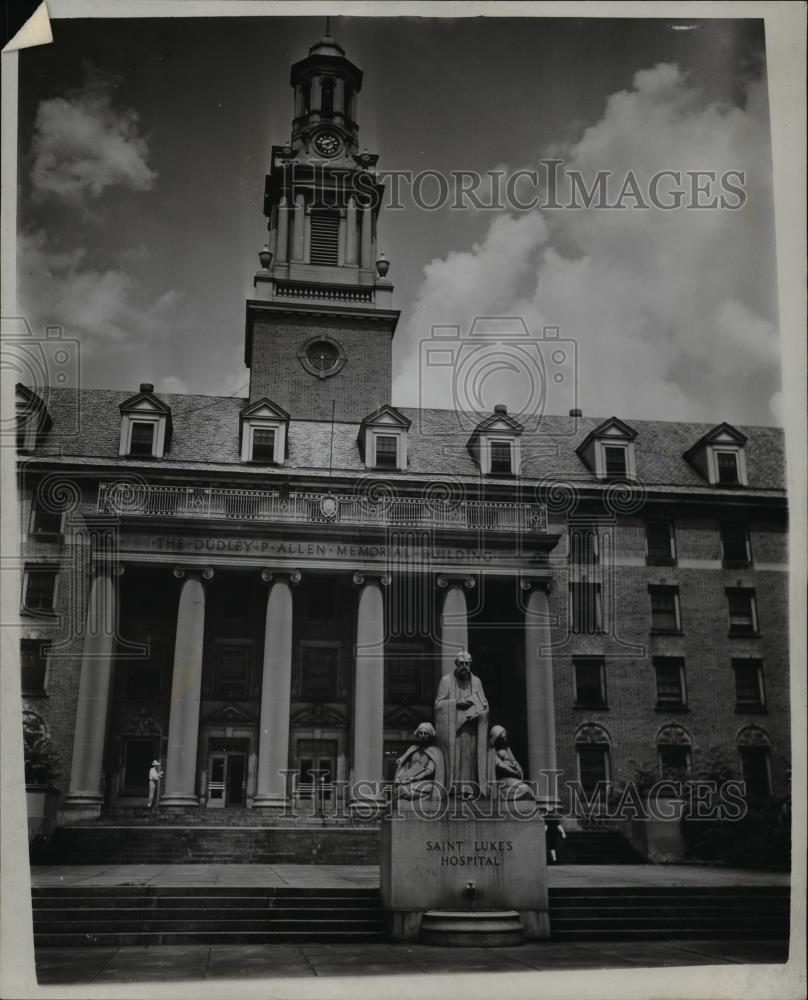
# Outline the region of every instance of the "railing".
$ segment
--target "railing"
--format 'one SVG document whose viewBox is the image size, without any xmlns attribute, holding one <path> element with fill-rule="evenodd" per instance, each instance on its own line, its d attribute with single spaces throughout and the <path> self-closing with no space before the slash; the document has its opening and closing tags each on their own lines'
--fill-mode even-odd
<svg viewBox="0 0 808 1000">
<path fill-rule="evenodd" d="M 275 295 L 279 298 L 300 298 L 355 303 L 372 303 L 372 289 L 362 287 L 325 284 L 319 285 L 288 281 L 275 281 Z"/>
<path fill-rule="evenodd" d="M 99 488 L 98 513 L 123 516 L 195 518 L 311 524 L 374 525 L 389 527 L 428 527 L 509 532 L 546 531 L 546 509 L 540 504 L 466 500 L 449 500 L 387 496 L 375 497 L 347 494 L 296 492 L 285 494 L 273 491 L 119 483 L 101 483 Z"/>
</svg>

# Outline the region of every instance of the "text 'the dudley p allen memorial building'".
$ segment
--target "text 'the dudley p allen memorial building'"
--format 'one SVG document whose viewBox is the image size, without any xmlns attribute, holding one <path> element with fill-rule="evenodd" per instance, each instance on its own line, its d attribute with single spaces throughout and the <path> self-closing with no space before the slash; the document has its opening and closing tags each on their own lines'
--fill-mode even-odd
<svg viewBox="0 0 808 1000">
<path fill-rule="evenodd" d="M 620 414 L 513 415 L 504 404 L 486 413 L 396 407 L 391 397 L 391 347 L 399 315 L 377 239 L 382 188 L 374 171 L 378 155 L 360 151 L 356 110 L 363 74 L 328 36 L 291 68 L 295 110 L 288 144 L 273 146 L 264 204 L 270 234 L 246 309 L 244 355 L 250 374 L 249 398 L 158 395 L 148 383 L 122 391 L 20 386 L 18 441 L 24 539 L 22 681 L 27 723 L 52 737 L 61 765 L 60 827 L 145 809 L 149 765 L 159 759 L 164 770 L 162 814 L 247 811 L 259 823 L 320 808 L 340 814 L 390 776 L 418 721 L 430 718 L 438 680 L 466 648 L 489 699 L 491 723 L 507 727 L 516 756 L 545 799 L 575 810 L 569 787 L 618 789 L 643 769 L 660 777 L 693 773 L 707 759 L 719 759 L 746 780 L 748 793 L 764 799 L 786 794 L 788 775 L 787 540 L 782 433 L 779 429 L 629 420 Z M 568 371 L 565 345 L 549 329 L 539 344 L 543 378 Z M 435 355 L 457 365 L 458 342 L 436 336 Z M 501 333 L 501 321 L 486 320 L 467 339 Z M 320 795 L 312 797 L 312 771 L 322 778 Z"/>
</svg>

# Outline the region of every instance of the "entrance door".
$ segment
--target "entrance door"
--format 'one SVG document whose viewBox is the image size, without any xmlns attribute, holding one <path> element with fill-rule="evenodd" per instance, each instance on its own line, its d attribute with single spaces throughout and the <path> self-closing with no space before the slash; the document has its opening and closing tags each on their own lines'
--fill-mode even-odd
<svg viewBox="0 0 808 1000">
<path fill-rule="evenodd" d="M 312 798 L 315 778 L 322 791 L 323 798 L 329 801 L 332 799 L 334 790 L 333 783 L 336 778 L 337 740 L 324 740 L 298 739 L 297 744 L 297 760 L 298 766 L 297 789 L 300 799 Z"/>
<path fill-rule="evenodd" d="M 241 806 L 245 805 L 246 789 L 246 754 L 241 751 L 219 751 L 210 753 L 208 767 L 207 799 L 206 806 L 212 808 L 223 808 L 229 806 Z"/>
</svg>

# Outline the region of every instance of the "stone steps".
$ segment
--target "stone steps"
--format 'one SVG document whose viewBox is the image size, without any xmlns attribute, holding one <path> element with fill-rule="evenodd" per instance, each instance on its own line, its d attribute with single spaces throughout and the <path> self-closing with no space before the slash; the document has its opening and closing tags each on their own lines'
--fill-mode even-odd
<svg viewBox="0 0 808 1000">
<path fill-rule="evenodd" d="M 83 886 L 79 887 L 35 887 L 32 892 L 35 945 L 44 946 L 199 944 L 379 942 L 386 938 L 384 917 L 377 889 L 292 889 L 287 887 Z M 699 939 L 787 939 L 789 928 L 789 887 L 667 887 L 550 888 L 549 899 L 552 940 L 563 941 Z"/>
<path fill-rule="evenodd" d="M 32 895 L 35 946 L 199 944 L 377 942 L 385 939 L 384 917 L 378 891 L 359 889 L 302 889 L 280 888 L 87 886 L 34 888 Z"/>
<path fill-rule="evenodd" d="M 552 940 L 615 940 L 692 939 L 703 937 L 730 939 L 752 938 L 780 939 L 789 937 L 789 887 L 699 887 L 679 886 L 662 888 L 646 887 L 605 888 L 550 888 L 549 893 Z"/>
<path fill-rule="evenodd" d="M 377 864 L 379 855 L 379 832 L 377 828 L 347 827 L 321 828 L 273 827 L 238 828 L 159 826 L 141 827 L 98 823 L 93 826 L 58 827 L 46 858 L 36 858 L 40 863 L 59 864 L 309 864 L 350 865 Z"/>
</svg>

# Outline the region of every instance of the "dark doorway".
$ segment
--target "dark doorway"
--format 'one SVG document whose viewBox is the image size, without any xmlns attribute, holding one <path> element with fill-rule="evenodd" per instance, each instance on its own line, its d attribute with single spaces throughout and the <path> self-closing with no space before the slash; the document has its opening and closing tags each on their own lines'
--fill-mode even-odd
<svg viewBox="0 0 808 1000">
<path fill-rule="evenodd" d="M 244 805 L 245 757 L 244 753 L 229 753 L 227 764 L 227 805 Z"/>
</svg>

